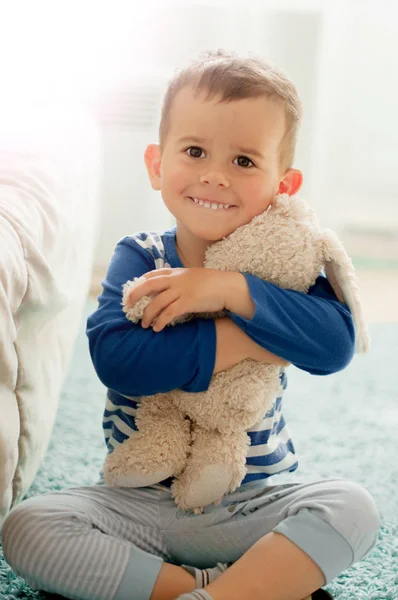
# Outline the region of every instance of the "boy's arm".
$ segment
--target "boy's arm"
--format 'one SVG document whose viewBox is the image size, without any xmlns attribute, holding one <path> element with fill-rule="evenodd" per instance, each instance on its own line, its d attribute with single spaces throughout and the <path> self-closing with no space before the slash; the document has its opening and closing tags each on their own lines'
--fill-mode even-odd
<svg viewBox="0 0 398 600">
<path fill-rule="evenodd" d="M 199 319 L 156 333 L 128 320 L 122 309 L 122 287 L 125 282 L 154 269 L 155 265 L 151 255 L 137 244 L 133 238 L 124 238 L 115 248 L 103 285 L 103 291 L 98 300 L 99 306 L 87 321 L 87 333 L 92 361 L 99 378 L 105 386 L 122 394 L 133 396 L 149 395 L 178 388 L 193 392 L 207 390 L 214 368 L 216 348 L 216 332 L 214 320 Z"/>
<path fill-rule="evenodd" d="M 228 313 L 232 320 L 259 345 L 276 355 L 282 357 L 299 368 L 313 374 L 324 375 L 339 371 L 349 364 L 354 352 L 355 336 L 352 318 L 348 307 L 338 301 L 326 277 L 320 276 L 307 294 L 290 290 L 286 290 L 248 274 L 243 273 L 246 289 L 239 294 L 230 294 L 230 300 L 227 304 Z M 242 275 L 236 274 L 241 280 L 237 285 L 242 285 Z"/>
<path fill-rule="evenodd" d="M 125 282 L 154 269 L 155 265 L 149 254 L 137 244 L 133 238 L 126 238 L 117 245 L 103 284 L 103 291 L 98 300 L 100 305 L 87 320 L 87 332 L 91 357 L 97 374 L 104 385 L 122 394 L 133 396 L 149 395 L 179 388 L 193 393 L 206 390 L 213 374 L 232 366 L 247 358 L 281 364 L 286 364 L 260 347 L 250 338 L 228 316 L 217 321 L 198 319 L 155 333 L 151 328 L 147 329 L 128 321 L 122 309 L 122 287 Z"/>
<path fill-rule="evenodd" d="M 250 358 L 257 361 L 279 366 L 287 366 L 289 363 L 285 360 L 276 356 L 256 343 L 237 325 L 228 316 L 215 320 L 217 338 L 216 357 L 213 374 L 223 371 L 237 364 L 246 358 Z"/>
</svg>

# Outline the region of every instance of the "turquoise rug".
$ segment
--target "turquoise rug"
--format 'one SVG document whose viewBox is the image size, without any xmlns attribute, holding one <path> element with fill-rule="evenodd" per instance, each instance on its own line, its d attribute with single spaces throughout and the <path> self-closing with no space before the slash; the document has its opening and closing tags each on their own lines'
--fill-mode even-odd
<svg viewBox="0 0 398 600">
<path fill-rule="evenodd" d="M 382 525 L 377 546 L 367 558 L 335 579 L 328 588 L 338 600 L 398 600 L 398 365 L 398 324 L 371 327 L 372 347 L 370 354 L 365 357 L 358 356 L 345 371 L 325 378 L 311 376 L 291 367 L 289 371 L 289 383 L 285 398 L 285 411 L 300 460 L 300 467 L 294 474 L 278 477 L 278 481 L 338 477 L 348 478 L 365 485 L 374 498 L 382 514 Z M 43 464 L 28 495 L 35 495 L 69 486 L 94 483 L 104 455 L 101 421 L 104 402 L 104 389 L 97 380 L 91 365 L 83 327 L 77 342 L 69 376 L 65 384 L 52 440 Z M 31 600 L 47 599 L 51 596 L 33 591 L 9 569 L 0 552 L 0 600 L 22 599 Z"/>
</svg>

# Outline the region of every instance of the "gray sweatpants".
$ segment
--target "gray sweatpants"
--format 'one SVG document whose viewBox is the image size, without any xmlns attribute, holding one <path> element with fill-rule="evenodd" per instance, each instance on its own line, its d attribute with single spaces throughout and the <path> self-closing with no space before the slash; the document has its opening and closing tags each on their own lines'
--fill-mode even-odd
<svg viewBox="0 0 398 600">
<path fill-rule="evenodd" d="M 214 566 L 218 562 L 235 562 L 260 538 L 272 530 L 285 535 L 310 556 L 324 573 L 327 582 L 367 554 L 376 542 L 379 525 L 378 512 L 370 494 L 357 484 L 342 480 L 327 480 L 313 483 L 267 486 L 264 482 L 245 486 L 225 497 L 221 505 L 208 507 L 201 516 L 176 508 L 168 490 L 155 488 L 129 489 L 108 488 L 102 484 L 77 488 L 30 498 L 14 509 L 3 525 L 2 540 L 6 559 L 16 572 L 23 577 L 32 588 L 60 594 L 68 598 L 82 600 L 149 600 L 163 561 L 178 565 L 187 564 L 202 568 Z"/>
</svg>

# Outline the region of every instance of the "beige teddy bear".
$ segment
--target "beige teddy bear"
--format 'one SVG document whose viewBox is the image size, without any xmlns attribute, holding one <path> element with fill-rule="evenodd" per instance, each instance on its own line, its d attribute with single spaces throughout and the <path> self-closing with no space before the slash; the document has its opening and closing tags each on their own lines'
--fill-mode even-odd
<svg viewBox="0 0 398 600">
<path fill-rule="evenodd" d="M 223 495 L 236 489 L 246 474 L 246 458 L 250 439 L 246 431 L 262 419 L 280 393 L 280 367 L 265 364 L 248 359 L 225 371 L 213 376 L 207 391 L 198 393 L 187 393 L 180 390 L 140 398 L 136 421 L 139 430 L 107 456 L 104 467 L 105 482 L 112 486 L 140 487 L 153 484 L 173 476 L 172 493 L 177 505 L 184 510 L 191 509 L 200 513 L 205 505 L 220 502 Z M 321 271 L 324 270 L 338 297 L 350 307 L 355 322 L 358 351 L 366 352 L 369 341 L 363 319 L 356 276 L 352 264 L 336 234 L 332 230 L 320 230 L 315 214 L 302 199 L 280 195 L 272 207 L 206 250 L 205 267 L 220 270 L 246 272 L 284 288 L 305 292 L 314 284 Z M 136 281 L 124 284 L 124 309 L 128 319 L 138 322 L 150 300 L 147 296 L 139 300 L 131 309 L 127 309 L 125 302 Z M 223 313 L 207 315 L 186 315 L 185 319 L 199 316 L 213 318 Z"/>
</svg>

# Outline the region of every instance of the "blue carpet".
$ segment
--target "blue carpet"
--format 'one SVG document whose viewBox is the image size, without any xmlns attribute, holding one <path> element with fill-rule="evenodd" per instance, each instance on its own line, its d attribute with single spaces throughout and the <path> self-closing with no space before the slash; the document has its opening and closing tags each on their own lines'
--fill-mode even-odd
<svg viewBox="0 0 398 600">
<path fill-rule="evenodd" d="M 305 481 L 317 478 L 344 477 L 365 485 L 376 501 L 382 515 L 382 525 L 377 546 L 367 558 L 335 579 L 328 588 L 338 600 L 398 600 L 398 387 L 398 324 L 371 327 L 372 349 L 366 357 L 356 357 L 349 367 L 342 372 L 325 378 L 311 376 L 291 367 L 289 371 L 289 384 L 285 398 L 285 412 L 300 460 L 300 468 L 293 474 L 282 476 L 275 481 Z M 69 376 L 64 387 L 53 437 L 43 464 L 27 496 L 35 495 L 69 486 L 94 483 L 104 455 L 101 421 L 104 402 L 104 389 L 96 378 L 91 365 L 83 330 L 77 342 Z M 9 569 L 0 553 L 0 600 L 23 599 L 40 600 L 51 596 L 33 591 Z"/>
</svg>

